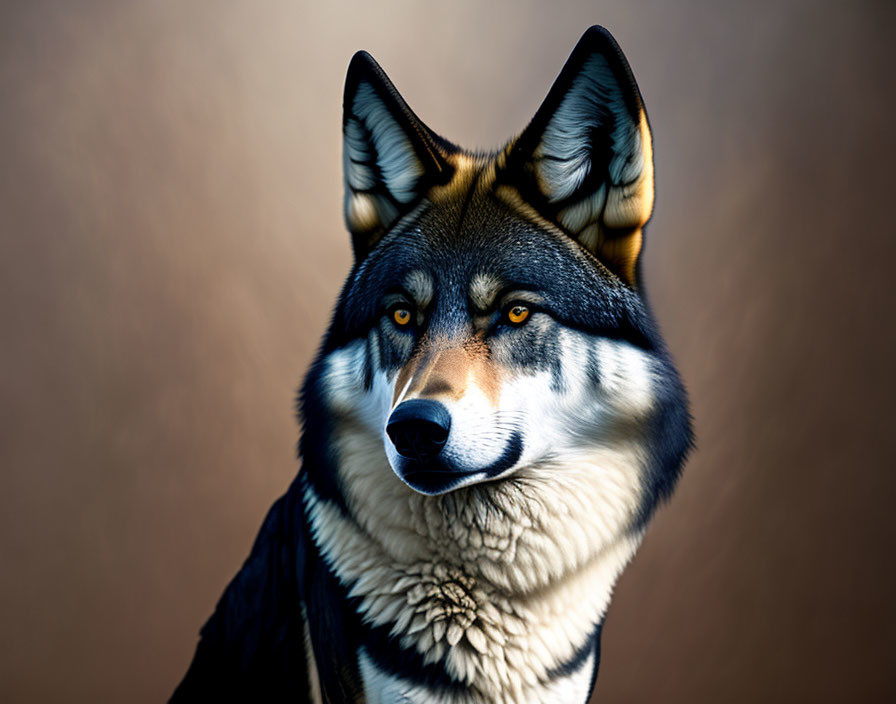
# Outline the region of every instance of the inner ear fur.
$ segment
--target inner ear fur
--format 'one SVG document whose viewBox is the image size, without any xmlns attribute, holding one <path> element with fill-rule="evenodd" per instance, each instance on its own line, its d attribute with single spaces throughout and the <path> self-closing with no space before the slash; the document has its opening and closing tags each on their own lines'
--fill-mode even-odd
<svg viewBox="0 0 896 704">
<path fill-rule="evenodd" d="M 347 72 L 343 105 L 343 164 L 345 193 L 344 210 L 346 223 L 352 237 L 356 259 L 362 259 L 402 215 L 406 214 L 431 187 L 450 180 L 451 168 L 445 157 L 454 150 L 453 146 L 433 133 L 411 110 L 382 69 L 368 53 L 361 51 L 354 55 Z"/>
<path fill-rule="evenodd" d="M 630 286 L 636 287 L 643 228 L 651 216 L 654 198 L 654 183 L 651 133 L 641 96 L 626 58 L 608 30 L 595 25 L 584 33 L 530 124 L 506 149 L 503 176 L 519 188 L 521 195 Z"/>
</svg>

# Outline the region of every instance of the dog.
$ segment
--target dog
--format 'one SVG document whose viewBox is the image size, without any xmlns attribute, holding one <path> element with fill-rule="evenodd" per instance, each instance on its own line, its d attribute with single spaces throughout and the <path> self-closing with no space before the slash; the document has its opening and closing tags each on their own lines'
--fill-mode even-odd
<svg viewBox="0 0 896 704">
<path fill-rule="evenodd" d="M 652 139 L 642 100 L 627 60 L 608 31 L 596 25 L 583 35 L 531 123 L 497 153 L 467 152 L 435 134 L 413 113 L 373 57 L 361 51 L 349 63 L 344 96 L 344 210 L 355 258 L 327 332 L 299 395 L 301 471 L 285 495 L 273 505 L 245 564 L 227 588 L 202 633 L 193 662 L 171 701 L 273 701 L 342 703 L 587 702 L 596 684 L 602 627 L 614 583 L 634 554 L 657 504 L 671 493 L 693 441 L 686 394 L 645 300 L 639 257 L 654 198 Z"/>
</svg>

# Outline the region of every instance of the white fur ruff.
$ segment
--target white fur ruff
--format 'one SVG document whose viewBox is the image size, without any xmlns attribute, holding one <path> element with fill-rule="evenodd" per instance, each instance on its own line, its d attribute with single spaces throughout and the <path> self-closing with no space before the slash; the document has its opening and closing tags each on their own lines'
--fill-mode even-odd
<svg viewBox="0 0 896 704">
<path fill-rule="evenodd" d="M 374 626 L 383 626 L 407 648 L 418 651 L 425 663 L 438 663 L 469 692 L 453 699 L 387 675 L 375 667 L 376 653 L 366 653 L 360 663 L 368 701 L 522 702 L 575 701 L 569 692 L 586 692 L 592 669 L 586 666 L 563 678 L 555 673 L 585 645 L 606 612 L 614 583 L 641 541 L 642 533 L 632 528 L 642 497 L 643 447 L 635 427 L 653 406 L 650 358 L 635 347 L 621 342 L 564 332 L 558 337 L 561 385 L 548 373 L 505 379 L 498 406 L 517 409 L 516 424 L 523 431 L 525 449 L 518 463 L 499 480 L 479 483 L 436 496 L 419 494 L 395 476 L 387 456 L 388 440 L 382 430 L 393 406 L 402 400 L 394 378 L 375 372 L 372 388 L 363 389 L 366 344 L 362 339 L 330 355 L 326 371 L 327 404 L 332 415 L 338 471 L 350 515 L 317 496 L 308 481 L 303 488 L 313 538 L 336 576 L 360 602 L 363 619 Z M 452 408 L 453 424 L 484 425 L 489 418 L 480 414 L 479 390 L 471 387 Z M 587 358 L 600 368 L 599 381 L 582 364 Z M 456 450 L 460 456 L 475 451 L 474 447 Z"/>
</svg>

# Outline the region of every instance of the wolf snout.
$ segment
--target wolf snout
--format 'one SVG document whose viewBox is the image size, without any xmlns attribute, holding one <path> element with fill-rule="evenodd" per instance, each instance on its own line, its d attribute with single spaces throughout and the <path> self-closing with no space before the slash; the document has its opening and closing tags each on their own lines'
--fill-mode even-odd
<svg viewBox="0 0 896 704">
<path fill-rule="evenodd" d="M 419 462 L 424 462 L 437 456 L 442 450 L 449 436 L 451 421 L 450 413 L 444 405 L 436 401 L 417 399 L 401 403 L 392 413 L 386 427 L 386 432 L 400 456 Z"/>
</svg>

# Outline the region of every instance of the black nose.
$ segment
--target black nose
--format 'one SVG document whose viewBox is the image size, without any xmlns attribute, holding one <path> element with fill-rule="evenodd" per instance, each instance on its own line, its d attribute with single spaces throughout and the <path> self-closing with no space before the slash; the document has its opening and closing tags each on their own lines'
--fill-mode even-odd
<svg viewBox="0 0 896 704">
<path fill-rule="evenodd" d="M 440 453 L 446 442 L 450 431 L 451 417 L 449 412 L 440 402 L 416 399 L 401 403 L 392 414 L 387 424 L 386 431 L 400 456 L 422 462 L 434 457 Z"/>
</svg>

